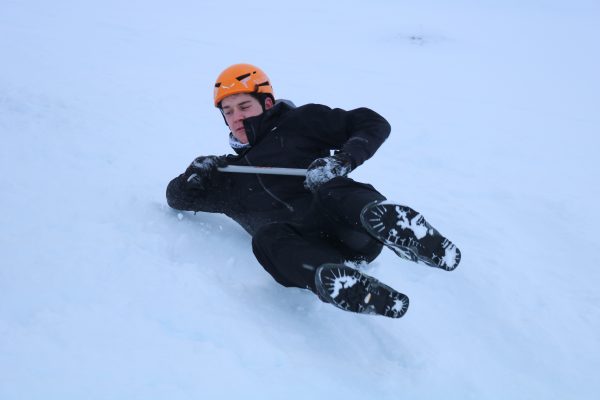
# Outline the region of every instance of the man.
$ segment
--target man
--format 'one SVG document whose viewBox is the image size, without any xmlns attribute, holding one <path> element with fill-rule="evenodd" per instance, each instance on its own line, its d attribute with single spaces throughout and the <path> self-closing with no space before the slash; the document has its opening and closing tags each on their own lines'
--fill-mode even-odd
<svg viewBox="0 0 600 400">
<path fill-rule="evenodd" d="M 214 104 L 221 112 L 230 130 L 229 141 L 236 155 L 197 157 L 185 172 L 170 182 L 167 189 L 167 201 L 172 208 L 183 210 L 223 213 L 235 220 L 253 237 L 253 251 L 258 261 L 278 283 L 284 286 L 306 288 L 317 294 L 320 299 L 348 311 L 376 314 L 397 318 L 407 312 L 408 297 L 343 263 L 372 262 L 386 245 L 402 257 L 452 271 L 460 261 L 460 250 L 427 223 L 420 214 L 405 206 L 386 203 L 386 198 L 370 185 L 354 181 L 345 176 L 372 156 L 389 135 L 391 127 L 383 117 L 366 107 L 348 111 L 313 104 L 296 107 L 288 101 L 275 101 L 273 89 L 267 75 L 260 69 L 250 64 L 236 64 L 224 70 L 217 79 L 214 90 Z M 242 166 L 307 168 L 306 177 L 232 173 L 226 172 L 225 166 Z"/>
</svg>

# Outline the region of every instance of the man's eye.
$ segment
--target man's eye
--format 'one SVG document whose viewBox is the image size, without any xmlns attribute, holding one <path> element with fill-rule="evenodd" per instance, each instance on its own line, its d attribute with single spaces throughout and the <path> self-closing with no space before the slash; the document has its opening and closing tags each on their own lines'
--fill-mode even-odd
<svg viewBox="0 0 600 400">
<path fill-rule="evenodd" d="M 226 111 L 225 110 L 224 115 L 228 116 L 232 114 L 232 111 Z"/>
</svg>

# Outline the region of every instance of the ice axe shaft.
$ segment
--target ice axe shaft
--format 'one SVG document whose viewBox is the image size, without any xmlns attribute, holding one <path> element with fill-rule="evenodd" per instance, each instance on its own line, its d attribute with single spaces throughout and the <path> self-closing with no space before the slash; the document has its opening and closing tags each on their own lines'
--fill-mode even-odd
<svg viewBox="0 0 600 400">
<path fill-rule="evenodd" d="M 295 168 L 269 167 L 241 166 L 230 165 L 225 167 L 219 167 L 218 170 L 222 172 L 231 173 L 265 174 L 277 175 L 298 176 L 305 176 L 307 169 Z"/>
</svg>

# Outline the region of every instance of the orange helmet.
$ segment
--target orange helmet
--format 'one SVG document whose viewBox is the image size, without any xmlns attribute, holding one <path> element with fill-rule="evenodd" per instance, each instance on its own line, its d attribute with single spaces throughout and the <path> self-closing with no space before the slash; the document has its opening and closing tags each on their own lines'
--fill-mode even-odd
<svg viewBox="0 0 600 400">
<path fill-rule="evenodd" d="M 214 89 L 214 103 L 217 108 L 224 97 L 234 94 L 243 93 L 265 93 L 273 96 L 273 90 L 268 77 L 260 68 L 249 64 L 235 64 L 224 70 L 217 78 Z"/>
</svg>

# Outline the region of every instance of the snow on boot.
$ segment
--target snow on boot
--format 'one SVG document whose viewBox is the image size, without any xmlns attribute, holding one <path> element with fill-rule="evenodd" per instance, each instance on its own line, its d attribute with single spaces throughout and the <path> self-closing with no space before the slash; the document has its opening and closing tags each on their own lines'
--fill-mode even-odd
<svg viewBox="0 0 600 400">
<path fill-rule="evenodd" d="M 324 264 L 317 269 L 315 279 L 317 291 L 321 299 L 347 311 L 365 314 L 372 314 L 381 315 L 392 318 L 401 318 L 406 312 L 409 305 L 409 300 L 407 296 L 393 289 L 373 278 L 353 268 L 340 264 Z"/>
<path fill-rule="evenodd" d="M 428 223 L 422 215 L 409 207 L 386 202 L 368 204 L 361 212 L 361 221 L 366 230 L 377 239 L 383 243 L 401 257 L 416 262 L 420 261 L 430 266 L 452 271 L 458 266 L 461 256 L 460 250 Z"/>
</svg>

